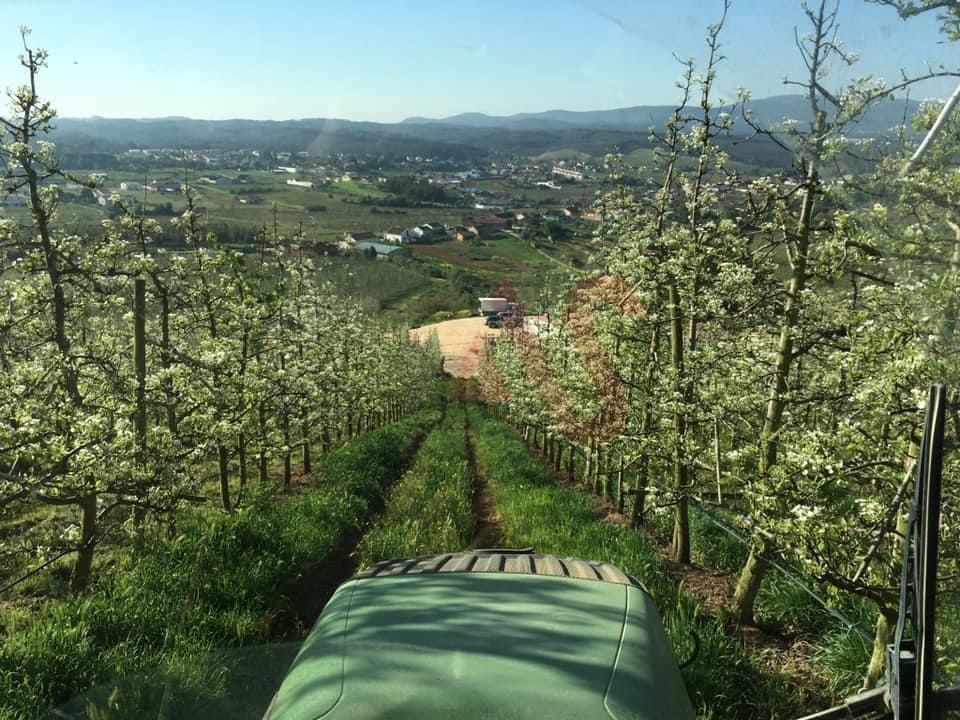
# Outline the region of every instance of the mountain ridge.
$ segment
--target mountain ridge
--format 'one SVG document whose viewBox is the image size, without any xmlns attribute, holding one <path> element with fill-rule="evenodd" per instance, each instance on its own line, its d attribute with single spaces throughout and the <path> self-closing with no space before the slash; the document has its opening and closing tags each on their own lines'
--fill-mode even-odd
<svg viewBox="0 0 960 720">
<path fill-rule="evenodd" d="M 464 127 L 516 127 L 520 129 L 592 127 L 632 132 L 645 131 L 650 124 L 661 125 L 675 110 L 675 105 L 639 105 L 599 110 L 576 111 L 557 108 L 536 112 L 524 112 L 507 115 L 495 115 L 473 111 L 464 112 L 441 118 L 410 116 L 398 122 L 381 122 L 318 117 L 281 119 L 253 119 L 241 118 L 207 119 L 178 115 L 132 118 L 95 116 L 79 117 L 60 116 L 57 121 L 66 125 L 65 129 L 74 130 L 79 126 L 126 123 L 141 125 L 157 125 L 163 123 L 191 123 L 197 127 L 276 126 L 308 127 L 312 129 L 356 129 L 401 131 L 417 125 L 450 125 Z M 748 100 L 745 107 L 752 111 L 754 121 L 761 126 L 771 126 L 789 118 L 802 122 L 811 120 L 807 99 L 800 95 L 786 94 Z M 866 112 L 866 127 L 869 131 L 886 130 L 915 114 L 922 102 L 908 99 L 886 99 Z M 715 112 L 730 112 L 738 108 L 734 104 L 716 106 Z"/>
<path fill-rule="evenodd" d="M 418 125 L 433 124 L 491 128 L 498 127 L 550 127 L 555 128 L 592 127 L 612 130 L 633 131 L 644 131 L 651 126 L 662 126 L 675 110 L 674 105 L 638 105 L 604 110 L 573 111 L 557 109 L 533 113 L 518 113 L 510 115 L 491 115 L 475 112 L 461 113 L 443 118 L 409 117 L 401 121 L 400 125 Z M 752 121 L 761 127 L 769 129 L 781 125 L 785 118 L 802 122 L 812 122 L 808 101 L 803 96 L 786 94 L 750 100 L 743 106 L 752 112 Z M 886 132 L 914 116 L 922 103 L 915 100 L 891 98 L 880 102 L 870 108 L 855 127 L 859 134 L 876 134 Z M 715 113 L 739 111 L 739 106 L 727 104 L 715 107 Z"/>
<path fill-rule="evenodd" d="M 162 118 L 58 118 L 49 138 L 71 157 L 70 162 L 81 168 L 106 159 L 95 156 L 139 148 L 189 148 L 254 149 L 265 153 L 309 152 L 311 156 L 337 155 L 394 157 L 421 156 L 461 161 L 493 154 L 533 157 L 560 149 L 601 157 L 612 150 L 628 154 L 634 150 L 651 147 L 649 127 L 662 127 L 674 110 L 673 106 L 659 105 L 592 111 L 553 110 L 504 116 L 464 113 L 441 119 L 409 118 L 396 124 L 323 118 L 305 118 L 293 120 L 204 120 L 173 116 Z M 754 132 L 741 118 L 728 138 L 717 138 L 736 159 L 768 168 L 789 167 L 793 156 L 763 134 L 756 134 L 750 142 L 736 142 Z M 881 136 L 917 112 L 919 101 L 886 101 L 871 109 L 857 126 L 844 129 L 849 136 Z M 758 127 L 773 128 L 789 117 L 802 123 L 810 120 L 804 97 L 787 95 L 751 101 L 748 106 Z M 719 106 L 714 112 L 732 112 L 732 106 Z"/>
</svg>

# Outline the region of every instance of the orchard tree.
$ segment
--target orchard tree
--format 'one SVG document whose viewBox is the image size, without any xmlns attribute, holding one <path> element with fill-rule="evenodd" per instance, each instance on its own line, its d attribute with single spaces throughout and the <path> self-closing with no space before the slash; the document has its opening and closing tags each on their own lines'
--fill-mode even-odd
<svg viewBox="0 0 960 720">
<path fill-rule="evenodd" d="M 605 219 L 599 231 L 599 242 L 605 249 L 601 262 L 633 288 L 619 305 L 635 295 L 646 309 L 647 331 L 637 338 L 634 330 L 616 343 L 622 375 L 637 383 L 637 367 L 647 367 L 643 380 L 647 393 L 656 385 L 655 394 L 667 400 L 642 408 L 640 424 L 644 436 L 670 426 L 664 444 L 672 449 L 671 502 L 675 508 L 672 554 L 677 562 L 690 563 L 689 497 L 696 484 L 696 459 L 711 434 L 716 413 L 709 410 L 707 378 L 722 372 L 720 348 L 723 338 L 757 311 L 757 296 L 766 290 L 771 267 L 761 254 L 754 253 L 750 237 L 743 233 L 743 217 L 727 217 L 719 211 L 725 197 L 740 185 L 737 178 L 727 167 L 727 156 L 717 148 L 716 138 L 730 131 L 731 117 L 714 108 L 713 90 L 717 67 L 723 59 L 719 39 L 730 3 L 725 3 L 722 20 L 707 29 L 708 56 L 703 74 L 697 74 L 692 61 L 686 62 L 681 88 L 681 100 L 661 135 L 655 135 L 662 182 L 652 201 L 637 199 L 622 185 L 600 203 Z M 669 413 L 668 423 L 650 416 L 657 411 Z M 670 359 L 661 365 L 651 364 L 655 354 Z M 605 331 L 623 332 L 610 323 Z"/>
<path fill-rule="evenodd" d="M 56 115 L 51 105 L 37 95 L 37 77 L 46 64 L 47 54 L 27 45 L 28 30 L 21 29 L 24 51 L 20 58 L 29 82 L 9 92 L 10 114 L 0 120 L 3 130 L 1 154 L 5 167 L 4 187 L 26 193 L 32 221 L 23 228 L 8 220 L 2 227 L 5 255 L 14 257 L 0 286 L 3 310 L 0 354 L 4 370 L 0 427 L 0 457 L 4 466 L 0 508 L 33 502 L 73 509 L 79 517 L 62 538 L 77 555 L 69 585 L 77 593 L 88 584 L 96 546 L 104 534 L 104 524 L 115 520 L 117 506 L 144 503 L 142 471 L 129 462 L 135 456 L 134 416 L 129 402 L 133 360 L 129 353 L 132 328 L 115 319 L 129 313 L 133 286 L 119 269 L 127 255 L 123 239 L 111 233 L 89 239 L 63 232 L 57 225 L 58 190 L 47 181 L 62 176 L 51 144 L 43 139 Z"/>
<path fill-rule="evenodd" d="M 844 208 L 848 201 L 842 179 L 844 155 L 850 146 L 844 132 L 873 105 L 920 80 L 952 74 L 945 70 L 934 70 L 888 87 L 878 80 L 865 79 L 835 91 L 826 88 L 830 68 L 837 63 L 852 65 L 856 58 L 843 50 L 838 35 L 837 5 L 824 0 L 812 4 L 802 3 L 809 30 L 798 38 L 798 46 L 805 69 L 804 78 L 787 83 L 802 88 L 812 118 L 806 131 L 790 122 L 779 142 L 794 153 L 798 179 L 779 189 L 773 188 L 771 226 L 781 228 L 779 242 L 789 270 L 776 316 L 777 336 L 773 357 L 766 370 L 770 378 L 762 423 L 759 431 L 756 479 L 748 485 L 750 499 L 761 499 L 777 495 L 790 472 L 779 468 L 792 423 L 802 424 L 807 413 L 790 411 L 797 402 L 808 408 L 818 393 L 805 394 L 804 379 L 814 377 L 814 372 L 801 374 L 805 358 L 812 358 L 848 332 L 850 303 L 860 299 L 851 293 L 841 300 L 832 288 L 843 275 L 858 277 L 864 270 L 856 267 L 862 255 L 871 250 L 848 243 L 850 222 Z M 733 615 L 741 622 L 752 622 L 755 602 L 767 566 L 763 555 L 777 550 L 777 535 L 764 528 L 770 515 L 769 503 L 752 502 L 750 509 L 754 544 L 739 577 L 733 602 Z"/>
</svg>

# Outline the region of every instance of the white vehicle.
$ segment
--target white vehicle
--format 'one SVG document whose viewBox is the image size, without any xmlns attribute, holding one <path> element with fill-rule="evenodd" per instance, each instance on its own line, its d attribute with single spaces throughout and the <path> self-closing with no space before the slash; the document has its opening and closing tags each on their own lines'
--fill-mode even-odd
<svg viewBox="0 0 960 720">
<path fill-rule="evenodd" d="M 480 297 L 480 314 L 484 316 L 491 315 L 495 315 L 508 310 L 508 302 L 506 298 L 498 297 L 490 297 L 486 298 Z"/>
</svg>

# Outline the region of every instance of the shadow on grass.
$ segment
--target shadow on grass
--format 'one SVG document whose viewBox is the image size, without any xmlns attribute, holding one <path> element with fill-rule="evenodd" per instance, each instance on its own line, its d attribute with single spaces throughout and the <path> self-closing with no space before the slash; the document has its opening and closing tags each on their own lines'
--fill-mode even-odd
<svg viewBox="0 0 960 720">
<path fill-rule="evenodd" d="M 80 719 L 98 720 L 145 719 L 168 720 L 187 718 L 260 720 L 302 644 L 296 641 L 217 651 L 205 655 L 186 657 L 150 671 L 129 676 L 97 686 L 50 712 L 46 717 L 51 720 Z"/>
</svg>

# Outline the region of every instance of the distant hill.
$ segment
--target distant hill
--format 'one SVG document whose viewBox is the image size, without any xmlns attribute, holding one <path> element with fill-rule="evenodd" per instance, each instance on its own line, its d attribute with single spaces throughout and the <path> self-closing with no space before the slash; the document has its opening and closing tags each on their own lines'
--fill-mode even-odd
<svg viewBox="0 0 960 720">
<path fill-rule="evenodd" d="M 271 151 L 304 151 L 320 133 L 341 131 L 345 129 L 378 131 L 381 126 L 375 123 L 365 123 L 326 119 L 289 120 L 285 121 L 229 120 L 201 120 L 178 117 L 139 119 L 92 118 L 58 118 L 53 136 L 55 142 L 75 142 L 83 139 L 120 148 L 135 147 L 203 148 L 208 147 L 261 149 Z"/>
<path fill-rule="evenodd" d="M 493 155 L 536 157 L 562 150 L 567 154 L 601 156 L 614 150 L 627 154 L 650 146 L 649 127 L 661 127 L 674 109 L 670 106 L 641 106 L 609 110 L 581 112 L 557 110 L 500 117 L 471 112 L 441 119 L 413 118 L 390 124 L 319 118 L 281 121 L 229 120 L 200 120 L 178 117 L 144 119 L 58 118 L 51 138 L 73 167 L 95 167 L 98 160 L 131 148 L 203 148 L 248 149 L 269 153 L 309 151 L 316 158 L 334 154 L 378 156 L 393 158 L 415 155 L 463 161 Z M 778 127 L 788 117 L 803 123 L 811 120 L 803 97 L 787 95 L 753 100 L 748 105 L 755 123 L 766 128 Z M 917 112 L 917 101 L 887 101 L 871 109 L 857 127 L 847 133 L 853 135 L 876 135 L 885 133 Z M 788 167 L 792 157 L 763 137 L 744 142 L 722 141 L 736 160 L 766 168 Z M 738 135 L 746 135 L 750 129 L 740 120 Z M 716 109 L 729 112 L 730 106 Z"/>
<path fill-rule="evenodd" d="M 408 118 L 402 122 L 409 125 L 438 124 L 480 128 L 544 129 L 589 128 L 639 132 L 653 126 L 662 127 L 674 110 L 674 106 L 656 105 L 583 112 L 560 110 L 553 110 L 537 113 L 523 113 L 506 116 L 492 116 L 481 113 L 464 113 L 440 119 L 417 117 Z M 812 119 L 806 99 L 799 95 L 782 95 L 748 101 L 747 107 L 752 113 L 753 122 L 768 129 L 780 126 L 785 118 L 808 124 Z M 905 116 L 909 120 L 917 111 L 919 103 L 913 100 L 887 100 L 871 108 L 856 126 L 857 134 L 870 135 L 884 133 L 903 122 Z M 733 108 L 728 105 L 717 107 L 717 112 L 731 112 Z"/>
</svg>

